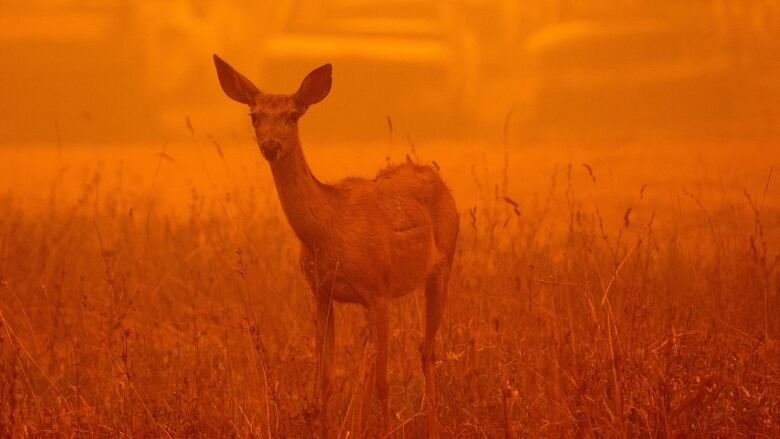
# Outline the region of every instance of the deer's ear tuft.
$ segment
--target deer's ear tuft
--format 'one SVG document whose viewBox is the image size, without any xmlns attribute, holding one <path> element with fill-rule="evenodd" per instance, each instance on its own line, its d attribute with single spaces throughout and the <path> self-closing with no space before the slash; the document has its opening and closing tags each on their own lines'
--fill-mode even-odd
<svg viewBox="0 0 780 439">
<path fill-rule="evenodd" d="M 254 104 L 257 96 L 260 92 L 251 81 L 246 78 L 218 56 L 214 53 L 213 58 L 220 84 L 223 90 L 227 96 L 236 101 L 250 106 Z"/>
<path fill-rule="evenodd" d="M 315 104 L 323 100 L 330 92 L 332 84 L 332 68 L 331 64 L 325 64 L 315 69 L 305 77 L 295 95 L 296 102 L 305 107 Z"/>
</svg>

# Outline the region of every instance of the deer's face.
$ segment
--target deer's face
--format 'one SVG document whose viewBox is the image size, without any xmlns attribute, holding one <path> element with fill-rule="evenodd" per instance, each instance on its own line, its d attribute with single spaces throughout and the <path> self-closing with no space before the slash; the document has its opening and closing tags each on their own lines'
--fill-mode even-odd
<svg viewBox="0 0 780 439">
<path fill-rule="evenodd" d="M 250 115 L 252 124 L 254 128 L 257 142 L 261 152 L 266 160 L 272 162 L 286 155 L 293 148 L 299 147 L 298 132 L 298 120 L 305 110 L 300 108 L 292 97 L 281 95 L 266 95 L 262 94 L 257 97 L 257 103 L 251 108 Z"/>
<path fill-rule="evenodd" d="M 224 91 L 230 98 L 249 106 L 251 121 L 254 128 L 258 145 L 264 157 L 270 162 L 278 161 L 300 146 L 298 135 L 298 120 L 310 106 L 323 100 L 329 93 L 332 83 L 332 68 L 330 64 L 326 64 L 314 70 L 305 77 L 297 91 L 291 95 L 277 95 L 261 92 L 246 78 L 217 56 L 213 55 L 220 83 Z"/>
</svg>

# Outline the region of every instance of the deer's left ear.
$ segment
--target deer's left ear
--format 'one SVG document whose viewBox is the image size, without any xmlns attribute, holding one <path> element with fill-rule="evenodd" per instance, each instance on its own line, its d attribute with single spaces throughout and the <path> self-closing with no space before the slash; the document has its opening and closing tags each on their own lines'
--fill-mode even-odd
<svg viewBox="0 0 780 439">
<path fill-rule="evenodd" d="M 296 102 L 305 107 L 315 104 L 323 100 L 330 92 L 332 84 L 332 68 L 331 64 L 326 64 L 317 68 L 308 74 L 304 79 L 295 95 Z"/>
<path fill-rule="evenodd" d="M 253 83 L 214 53 L 213 58 L 221 87 L 227 96 L 238 102 L 249 105 L 253 105 L 257 96 L 260 92 Z"/>
</svg>

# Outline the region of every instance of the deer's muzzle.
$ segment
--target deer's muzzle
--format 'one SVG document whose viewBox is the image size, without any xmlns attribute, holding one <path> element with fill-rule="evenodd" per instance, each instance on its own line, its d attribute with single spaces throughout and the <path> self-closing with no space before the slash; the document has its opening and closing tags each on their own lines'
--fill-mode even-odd
<svg viewBox="0 0 780 439">
<path fill-rule="evenodd" d="M 260 147 L 261 152 L 267 161 L 273 161 L 276 159 L 281 148 L 281 144 L 277 141 L 273 140 L 269 140 L 262 143 Z"/>
</svg>

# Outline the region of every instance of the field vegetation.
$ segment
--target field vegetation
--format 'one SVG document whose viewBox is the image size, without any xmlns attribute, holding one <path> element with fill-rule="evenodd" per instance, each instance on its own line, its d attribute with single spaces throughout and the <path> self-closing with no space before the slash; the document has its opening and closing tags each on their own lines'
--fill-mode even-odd
<svg viewBox="0 0 780 439">
<path fill-rule="evenodd" d="M 461 231 L 445 318 L 437 342 L 440 417 L 444 434 L 458 437 L 779 437 L 780 427 L 780 191 L 775 146 L 748 144 L 630 143 L 597 146 L 573 144 L 418 144 L 309 146 L 304 138 L 304 149 L 315 173 L 326 181 L 353 174 L 370 177 L 389 160 L 435 161 L 454 193 L 461 215 Z M 192 141 L 181 145 L 37 146 L 0 148 L 0 436 L 263 437 L 313 437 L 318 433 L 313 300 L 298 269 L 298 245 L 279 207 L 267 166 L 251 142 L 226 146 L 193 130 Z M 392 304 L 389 373 L 393 437 L 423 437 L 422 380 L 418 351 L 423 319 L 422 294 L 416 293 Z M 336 380 L 332 412 L 346 438 L 364 365 L 364 313 L 354 305 L 336 306 Z M 379 424 L 378 406 L 372 401 L 366 421 L 369 433 Z"/>
</svg>

